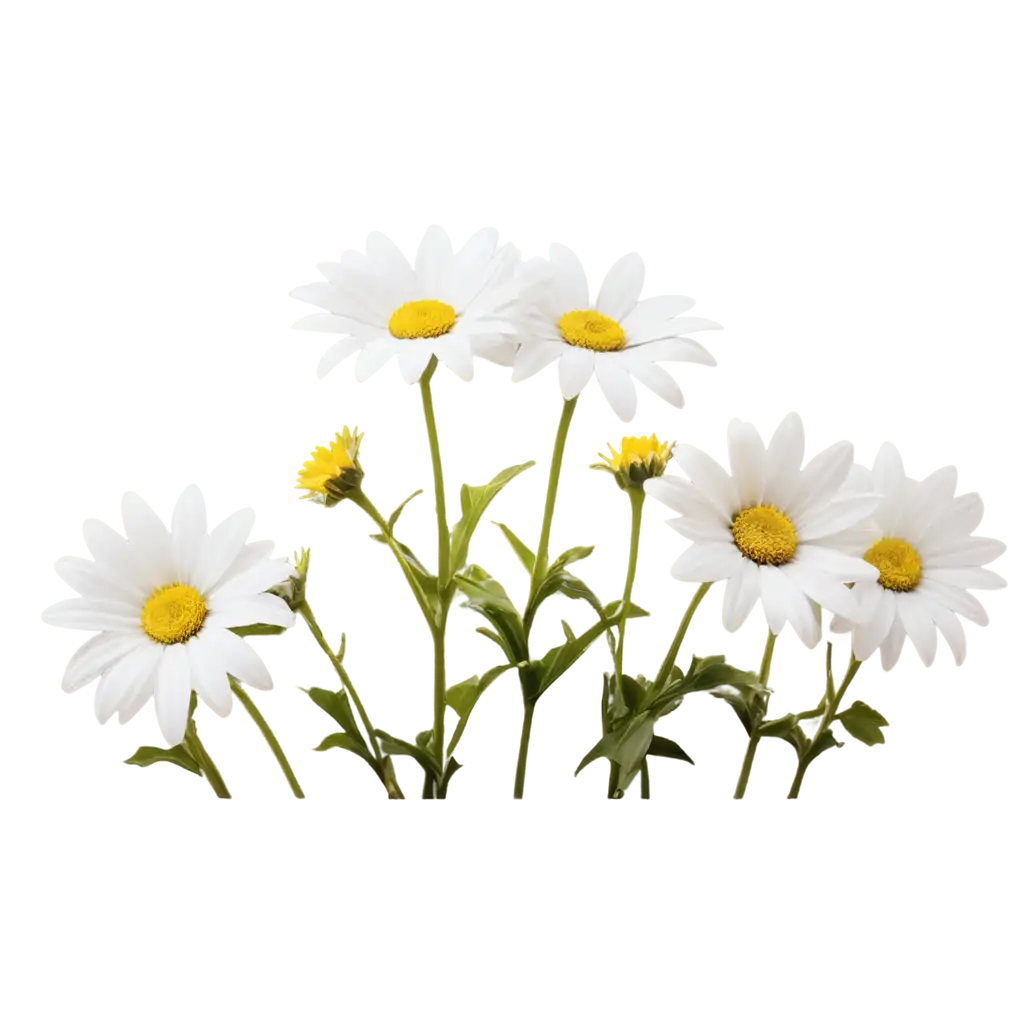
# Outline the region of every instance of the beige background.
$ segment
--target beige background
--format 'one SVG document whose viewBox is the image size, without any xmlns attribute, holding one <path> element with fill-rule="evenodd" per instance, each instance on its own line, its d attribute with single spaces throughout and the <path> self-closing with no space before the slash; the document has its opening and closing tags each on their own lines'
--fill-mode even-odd
<svg viewBox="0 0 1024 1024">
<path fill-rule="evenodd" d="M 52 552 L 74 546 L 79 510 L 115 506 L 119 486 L 175 485 L 184 477 L 271 476 L 289 464 L 297 446 L 333 420 L 394 416 L 405 407 L 383 395 L 315 390 L 308 385 L 310 346 L 285 339 L 285 281 L 307 271 L 309 255 L 352 242 L 367 222 L 444 214 L 746 213 L 1021 214 L 1024 144 L 1018 125 L 1024 14 L 1019 11 L 391 11 L 19 11 L 0 14 L 0 309 L 4 503 L 0 729 L 0 1006 L 10 1021 L 288 1021 L 315 1011 L 367 1021 L 615 1021 L 636 1020 L 1016 1021 L 1023 812 L 1014 805 L 602 805 L 212 806 L 177 778 L 117 772 L 118 732 L 88 728 L 77 703 L 51 695 L 59 651 L 35 635 L 36 603 L 49 589 L 42 568 Z"/>
</svg>

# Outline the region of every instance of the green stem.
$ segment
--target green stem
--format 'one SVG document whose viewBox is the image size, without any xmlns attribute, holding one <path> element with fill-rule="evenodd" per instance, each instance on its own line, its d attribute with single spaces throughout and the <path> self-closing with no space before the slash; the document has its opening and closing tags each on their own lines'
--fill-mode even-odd
<svg viewBox="0 0 1024 1024">
<path fill-rule="evenodd" d="M 695 593 L 685 612 L 656 678 L 654 686 L 657 691 L 666 681 L 675 663 L 676 658 L 693 616 L 700 603 L 712 585 L 711 583 L 702 583 Z"/>
<path fill-rule="evenodd" d="M 564 401 L 553 450 L 540 538 L 538 544 L 533 573 L 531 579 L 530 596 L 527 606 L 527 619 L 525 624 L 532 621 L 531 609 L 538 589 L 547 571 L 548 548 L 558 486 L 565 445 L 569 428 L 579 396 Z"/>
<path fill-rule="evenodd" d="M 637 566 L 642 514 L 645 494 L 641 488 L 630 488 L 629 493 L 632 511 L 630 546 L 629 559 L 619 618 L 619 639 L 615 656 L 615 669 L 616 685 L 621 688 L 625 628 L 629 617 L 631 597 Z"/>
<path fill-rule="evenodd" d="M 256 724 L 279 764 L 295 797 L 304 799 L 304 794 L 278 741 L 264 718 L 248 694 L 238 682 L 231 679 L 231 690 L 245 708 Z"/>
<path fill-rule="evenodd" d="M 444 724 L 446 701 L 445 636 L 447 609 L 442 609 L 442 622 L 433 632 L 434 654 L 434 719 L 433 732 L 435 761 L 443 768 L 445 764 Z M 439 793 L 438 798 L 444 798 Z"/>
<path fill-rule="evenodd" d="M 622 685 L 624 641 L 625 631 L 630 609 L 631 596 L 637 567 L 640 534 L 644 497 L 644 491 L 639 487 L 630 487 L 628 491 L 632 510 L 629 559 L 619 617 L 619 635 L 614 658 L 614 684 L 617 692 L 621 692 Z M 618 766 L 613 762 L 610 766 L 608 797 L 613 798 L 617 789 L 620 774 Z M 642 770 L 646 773 L 646 759 Z"/>
<path fill-rule="evenodd" d="M 836 717 L 841 701 L 862 663 L 855 659 L 852 652 L 846 674 L 839 688 L 829 700 L 829 692 L 832 688 L 831 684 L 831 645 L 829 643 L 826 656 L 827 662 L 827 674 L 826 709 L 815 735 L 806 752 L 800 759 L 796 773 L 788 795 L 788 799 L 796 799 L 799 795 L 804 776 L 813 757 L 809 756 Z"/>
<path fill-rule="evenodd" d="M 523 795 L 528 752 L 535 702 L 526 700 L 524 704 L 523 720 L 520 745 L 516 771 L 514 790 L 514 799 L 521 799 Z"/>
<path fill-rule="evenodd" d="M 447 594 L 450 582 L 450 535 L 447 523 L 442 465 L 430 386 L 430 380 L 437 365 L 437 357 L 432 357 L 420 380 L 420 386 L 425 420 L 430 448 L 433 472 L 438 535 L 438 583 L 441 600 L 440 621 L 431 626 L 434 646 L 434 711 L 433 738 L 435 759 L 439 765 L 444 765 L 445 755 L 444 741 L 445 691 L 445 637 L 448 600 Z"/>
<path fill-rule="evenodd" d="M 648 759 L 645 757 L 642 762 L 641 767 L 641 799 L 650 799 L 650 779 L 649 774 Z"/>
<path fill-rule="evenodd" d="M 767 710 L 769 695 L 765 694 L 758 701 L 757 707 L 752 715 L 750 735 L 741 771 L 734 794 L 736 800 L 744 797 L 756 750 L 760 739 L 760 726 Z M 769 677 L 776 636 L 769 630 L 758 678 L 759 686 L 764 688 Z"/>
<path fill-rule="evenodd" d="M 437 365 L 437 357 L 432 357 L 419 382 L 431 456 L 434 483 L 438 536 L 438 575 L 441 591 L 445 589 L 449 581 L 450 537 L 447 524 L 444 486 L 440 452 L 431 392 L 430 382 Z"/>
<path fill-rule="evenodd" d="M 332 664 L 345 690 L 352 699 L 366 731 L 378 762 L 383 768 L 383 759 L 376 735 L 366 711 L 344 666 L 325 639 L 308 602 L 303 601 L 298 610 L 313 636 Z"/>
<path fill-rule="evenodd" d="M 199 698 L 194 691 L 188 706 L 188 722 L 185 728 L 184 748 L 196 759 L 202 769 L 211 793 L 219 800 L 230 800 L 231 796 L 223 777 L 204 746 L 199 734 Z"/>
<path fill-rule="evenodd" d="M 399 565 L 424 617 L 431 628 L 435 625 L 434 617 L 426 597 L 405 556 L 395 540 L 387 523 L 377 508 L 362 491 L 358 490 L 349 494 L 349 499 L 358 507 L 364 511 L 381 531 L 381 533 Z"/>
</svg>

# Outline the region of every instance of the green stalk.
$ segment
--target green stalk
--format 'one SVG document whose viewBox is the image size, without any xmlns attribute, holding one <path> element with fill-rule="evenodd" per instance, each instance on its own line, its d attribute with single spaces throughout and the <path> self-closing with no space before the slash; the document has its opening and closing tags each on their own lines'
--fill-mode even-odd
<svg viewBox="0 0 1024 1024">
<path fill-rule="evenodd" d="M 244 688 L 235 680 L 231 678 L 231 690 L 245 708 L 259 729 L 275 757 L 295 797 L 304 799 L 304 794 L 278 741 L 264 718 Z"/>
<path fill-rule="evenodd" d="M 332 664 L 345 690 L 352 699 L 366 731 L 378 762 L 383 766 L 383 759 L 376 735 L 368 716 L 349 675 L 338 657 L 327 642 L 307 601 L 304 600 L 297 610 L 306 622 L 311 633 Z"/>
<path fill-rule="evenodd" d="M 641 764 L 641 799 L 650 799 L 650 781 L 648 763 L 646 755 Z"/>
<path fill-rule="evenodd" d="M 527 609 L 527 632 L 532 618 L 530 610 L 539 587 L 547 571 L 548 548 L 557 492 L 567 436 L 572 418 L 578 400 L 578 396 L 565 401 L 556 434 L 551 463 L 540 538 L 538 544 Z"/>
<path fill-rule="evenodd" d="M 617 692 L 621 692 L 622 685 L 624 641 L 625 632 L 629 614 L 632 590 L 636 573 L 643 506 L 645 494 L 642 487 L 630 487 L 627 492 L 631 503 L 631 526 L 629 558 L 619 618 L 619 636 L 614 658 L 615 686 Z M 613 798 L 617 790 L 620 773 L 619 768 L 613 761 L 610 765 L 608 795 L 609 799 Z M 647 764 L 644 758 L 642 783 L 647 774 Z M 649 791 L 649 779 L 647 785 Z"/>
<path fill-rule="evenodd" d="M 547 570 L 548 549 L 561 468 L 568 431 L 579 396 L 564 401 L 553 450 L 540 537 L 531 578 L 529 596 L 523 621 L 526 636 L 528 640 L 535 612 L 534 602 Z M 526 699 L 524 689 L 524 709 L 522 731 L 514 787 L 514 798 L 519 799 L 523 796 L 526 768 L 534 707 L 534 702 Z M 520 671 L 521 685 L 524 672 Z"/>
<path fill-rule="evenodd" d="M 184 748 L 196 761 L 202 769 L 211 792 L 219 800 L 230 800 L 231 796 L 223 777 L 203 744 L 199 734 L 199 698 L 194 691 L 188 703 L 188 721 L 185 727 Z"/>
<path fill-rule="evenodd" d="M 827 687 L 826 698 L 826 709 L 821 722 L 804 756 L 800 758 L 797 770 L 788 795 L 788 799 L 796 799 L 799 795 L 803 779 L 811 760 L 808 756 L 835 719 L 842 700 L 846 692 L 862 663 L 855 659 L 851 651 L 850 662 L 840 687 L 830 699 L 828 691 L 832 686 Z M 831 643 L 827 650 L 827 678 L 831 680 Z"/>
<path fill-rule="evenodd" d="M 744 797 L 756 750 L 760 739 L 759 729 L 767 710 L 769 695 L 765 694 L 758 702 L 758 706 L 752 717 L 750 734 L 741 771 L 734 794 L 734 799 L 740 799 Z M 769 677 L 776 636 L 769 630 L 768 638 L 765 646 L 758 680 L 761 687 L 765 686 Z"/>
<path fill-rule="evenodd" d="M 433 735 L 434 753 L 437 763 L 443 767 L 445 760 L 444 733 L 445 701 L 445 633 L 449 598 L 447 594 L 450 581 L 450 535 L 447 523 L 442 465 L 430 386 L 430 382 L 437 365 L 437 357 L 432 357 L 420 380 L 421 396 L 431 455 L 434 483 L 438 536 L 438 584 L 441 597 L 441 609 L 440 620 L 432 625 L 432 634 L 434 645 L 434 714 Z"/>
<path fill-rule="evenodd" d="M 520 744 L 516 770 L 514 789 L 514 799 L 521 799 L 523 795 L 527 759 L 535 702 L 524 700 L 524 710 Z"/>
<path fill-rule="evenodd" d="M 433 615 L 421 586 L 412 571 L 401 549 L 393 538 L 392 533 L 380 512 L 361 489 L 349 494 L 347 498 L 366 513 L 379 529 L 400 567 L 423 615 L 432 630 L 434 626 Z"/>
<path fill-rule="evenodd" d="M 713 584 L 703 582 L 695 593 L 685 612 L 656 678 L 654 686 L 657 690 L 665 683 L 675 663 L 676 658 L 693 616 L 700 603 Z"/>
</svg>

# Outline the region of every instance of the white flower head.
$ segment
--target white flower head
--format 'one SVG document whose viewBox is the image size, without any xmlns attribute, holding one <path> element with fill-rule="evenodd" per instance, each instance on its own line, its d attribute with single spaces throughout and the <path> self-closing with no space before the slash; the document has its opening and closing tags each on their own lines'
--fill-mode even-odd
<svg viewBox="0 0 1024 1024">
<path fill-rule="evenodd" d="M 876 580 L 878 570 L 850 551 L 859 525 L 875 510 L 879 496 L 844 488 L 854 457 L 850 442 L 838 442 L 803 465 L 804 433 L 801 418 L 792 412 L 785 417 L 766 448 L 754 425 L 733 419 L 727 430 L 731 474 L 706 454 L 688 445 L 677 446 L 673 455 L 689 479 L 666 476 L 646 482 L 645 491 L 681 514 L 668 524 L 693 543 L 674 564 L 671 575 L 680 580 L 696 582 L 727 581 L 723 604 L 723 623 L 728 631 L 737 631 L 760 599 L 770 631 L 778 636 L 788 621 L 805 645 L 813 648 L 821 638 L 820 606 L 853 619 L 859 618 L 857 599 L 844 583 Z"/>
<path fill-rule="evenodd" d="M 853 656 L 862 662 L 880 649 L 883 669 L 889 671 L 898 660 L 908 635 L 925 666 L 931 666 L 937 653 L 937 629 L 947 642 L 959 666 L 966 656 L 966 637 L 958 615 L 984 627 L 989 617 L 970 589 L 995 590 L 1007 585 L 1003 578 L 983 566 L 999 557 L 1007 547 L 998 540 L 971 536 L 982 520 L 984 505 L 977 492 L 955 496 L 957 473 L 952 465 L 939 469 L 920 482 L 907 477 L 897 448 L 888 443 L 881 446 L 871 471 L 857 465 L 850 474 L 854 486 L 869 486 L 883 497 L 871 520 L 869 536 L 859 546 L 865 560 L 879 569 L 878 581 L 859 581 L 852 590 L 860 606 L 856 622 L 839 615 L 831 622 L 834 632 L 852 632 Z"/>
<path fill-rule="evenodd" d="M 127 492 L 121 503 L 126 538 L 99 520 L 89 519 L 83 525 L 84 540 L 95 561 L 66 556 L 56 563 L 56 572 L 81 596 L 57 603 L 44 611 L 43 620 L 52 625 L 101 632 L 81 646 L 67 665 L 62 686 L 70 694 L 100 676 L 95 696 L 95 712 L 103 724 L 117 711 L 121 723 L 127 722 L 153 697 L 160 729 L 169 745 L 180 743 L 185 733 L 192 690 L 219 715 L 226 716 L 233 706 L 228 673 L 256 689 L 271 689 L 272 680 L 260 657 L 232 628 L 264 624 L 289 627 L 295 615 L 281 598 L 265 592 L 294 573 L 286 559 L 271 559 L 272 541 L 246 543 L 256 515 L 250 508 L 235 512 L 208 534 L 204 499 L 194 484 L 185 489 L 175 507 L 170 531 L 141 497 Z"/>
<path fill-rule="evenodd" d="M 328 311 L 300 319 L 295 328 L 344 335 L 325 352 L 317 369 L 320 379 L 346 358 L 358 351 L 354 376 L 363 382 L 395 356 L 405 382 L 416 384 L 433 356 L 463 380 L 472 380 L 476 355 L 510 366 L 515 352 L 515 326 L 508 317 L 523 282 L 516 272 L 520 254 L 510 243 L 498 249 L 498 231 L 488 227 L 476 232 L 456 254 L 445 230 L 433 225 L 424 233 L 413 267 L 395 244 L 377 231 L 367 237 L 366 252 L 345 251 L 338 263 L 322 263 L 318 268 L 327 280 L 294 289 L 291 296 Z"/>
<path fill-rule="evenodd" d="M 719 329 L 721 325 L 703 318 L 679 316 L 694 306 L 694 300 L 683 296 L 660 296 L 639 300 L 644 280 L 644 263 L 635 252 L 622 257 L 608 272 L 595 301 L 591 301 L 586 276 L 579 258 L 563 244 L 550 246 L 550 264 L 532 260 L 530 266 L 544 267 L 522 294 L 519 313 L 519 349 L 514 362 L 513 382 L 524 380 L 557 360 L 560 388 L 566 401 L 577 396 L 594 375 L 615 413 L 625 422 L 635 416 L 637 400 L 633 377 L 676 408 L 683 407 L 683 396 L 677 383 L 659 362 L 682 361 L 715 366 L 715 360 L 701 344 L 684 336 L 702 330 Z"/>
</svg>

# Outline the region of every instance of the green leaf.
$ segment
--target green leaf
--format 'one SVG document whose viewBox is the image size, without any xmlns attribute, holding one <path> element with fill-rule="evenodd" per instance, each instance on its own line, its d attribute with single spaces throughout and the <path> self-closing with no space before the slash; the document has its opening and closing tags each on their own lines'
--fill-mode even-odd
<svg viewBox="0 0 1024 1024">
<path fill-rule="evenodd" d="M 852 737 L 869 746 L 886 742 L 881 727 L 890 725 L 886 719 L 879 713 L 863 702 L 858 700 L 853 703 L 851 707 L 836 717 Z"/>
<path fill-rule="evenodd" d="M 143 767 L 147 767 L 160 762 L 165 762 L 174 764 L 198 775 L 202 776 L 203 772 L 200 766 L 181 744 L 167 749 L 146 746 L 142 746 L 128 759 L 123 763 Z"/>
<path fill-rule="evenodd" d="M 555 559 L 550 568 L 552 570 L 559 570 L 572 563 L 589 557 L 594 552 L 594 545 L 589 546 L 579 546 L 568 549 Z"/>
<path fill-rule="evenodd" d="M 817 740 L 812 743 L 806 755 L 806 759 L 808 764 L 825 751 L 834 747 L 842 747 L 844 744 L 836 739 L 831 729 L 827 729 Z"/>
<path fill-rule="evenodd" d="M 381 730 L 375 730 L 376 734 L 381 742 L 381 748 L 384 753 L 391 755 L 407 755 L 413 757 L 424 770 L 432 774 L 435 779 L 440 779 L 442 773 L 440 767 L 429 752 L 422 747 L 394 737 Z"/>
<path fill-rule="evenodd" d="M 438 788 L 438 797 L 442 798 L 446 796 L 449 782 L 452 776 L 463 766 L 453 758 L 450 758 L 445 768 L 443 777 Z"/>
<path fill-rule="evenodd" d="M 692 758 L 675 742 L 667 738 L 655 735 L 652 739 L 646 756 L 657 756 L 681 760 L 694 764 Z"/>
<path fill-rule="evenodd" d="M 396 524 L 406 505 L 417 496 L 424 492 L 420 488 L 404 500 L 392 513 L 387 522 L 388 531 L 393 535 L 393 531 Z"/>
<path fill-rule="evenodd" d="M 510 662 L 515 662 L 515 657 L 514 652 L 510 649 L 506 641 L 497 633 L 484 627 L 478 627 L 475 631 L 491 640 L 499 646 Z"/>
<path fill-rule="evenodd" d="M 342 690 L 335 692 L 315 687 L 304 691 L 310 696 L 314 703 L 334 719 L 354 740 L 365 748 L 365 743 L 357 725 L 347 694 Z"/>
<path fill-rule="evenodd" d="M 480 678 L 475 675 L 471 678 L 447 688 L 446 693 L 446 704 L 453 709 L 460 718 L 466 717 L 471 711 L 479 696 Z"/>
<path fill-rule="evenodd" d="M 430 572 L 417 557 L 408 546 L 395 540 L 396 545 L 431 607 L 436 611 L 439 606 L 438 585 L 438 578 Z M 388 540 L 384 534 L 370 534 L 370 538 L 384 545 L 388 545 Z"/>
<path fill-rule="evenodd" d="M 797 723 L 797 715 L 784 715 L 779 718 L 775 718 L 763 725 L 758 726 L 758 734 L 764 736 L 783 736 L 792 732 Z"/>
<path fill-rule="evenodd" d="M 568 577 L 562 576 L 558 582 L 558 589 L 567 597 L 576 601 L 586 601 L 597 613 L 598 617 L 602 617 L 604 613 L 604 604 L 590 585 L 577 577 Z"/>
<path fill-rule="evenodd" d="M 536 670 L 537 680 L 537 694 L 526 694 L 528 698 L 536 699 L 576 662 L 599 636 L 611 627 L 607 621 L 600 621 L 575 639 L 557 647 L 550 649 L 540 660 L 530 665 Z"/>
<path fill-rule="evenodd" d="M 636 717 L 626 728 L 610 759 L 623 768 L 623 775 L 632 775 L 646 756 L 658 724 L 657 719 L 645 714 Z"/>
<path fill-rule="evenodd" d="M 603 608 L 603 613 L 606 618 L 613 621 L 617 621 L 619 617 L 622 601 L 617 599 L 611 602 Z M 631 601 L 627 618 L 647 617 L 650 613 Z"/>
<path fill-rule="evenodd" d="M 466 564 L 470 540 L 483 514 L 494 497 L 514 478 L 536 463 L 531 461 L 520 465 L 509 467 L 498 474 L 487 484 L 475 487 L 463 485 L 460 496 L 461 500 L 462 517 L 454 526 L 451 537 L 452 541 L 451 568 L 456 573 Z"/>
<path fill-rule="evenodd" d="M 516 667 L 512 665 L 501 665 L 494 669 L 489 669 L 474 683 L 458 683 L 446 689 L 443 699 L 461 721 L 465 722 L 477 701 L 486 691 L 491 684 L 501 675 Z"/>
<path fill-rule="evenodd" d="M 258 623 L 244 626 L 230 627 L 228 630 L 241 637 L 256 636 L 281 635 L 285 631 L 286 627 L 269 624 Z"/>
<path fill-rule="evenodd" d="M 505 648 L 512 656 L 513 663 L 525 662 L 529 657 L 529 649 L 526 643 L 526 633 L 518 612 L 510 606 L 497 601 L 487 601 L 474 606 L 480 611 L 494 624 Z"/>
<path fill-rule="evenodd" d="M 647 691 L 642 684 L 633 677 L 624 673 L 623 678 L 623 698 L 626 702 L 626 706 L 631 714 L 638 712 L 643 705 L 644 698 L 647 694 Z"/>
<path fill-rule="evenodd" d="M 329 734 L 314 750 L 319 751 L 324 751 L 335 748 L 347 750 L 357 755 L 365 761 L 383 783 L 384 777 L 378 764 L 361 739 L 358 740 L 346 732 Z"/>
<path fill-rule="evenodd" d="M 530 549 L 503 523 L 493 522 L 502 532 L 509 544 L 528 573 L 532 574 L 535 563 L 535 553 Z"/>
<path fill-rule="evenodd" d="M 615 748 L 616 738 L 613 734 L 609 733 L 604 736 L 584 757 L 575 770 L 574 776 L 579 774 L 585 767 L 594 761 L 602 757 L 610 758 Z"/>
<path fill-rule="evenodd" d="M 414 740 L 417 746 L 426 750 L 429 751 L 431 747 L 433 738 L 433 729 L 418 732 Z"/>
</svg>

